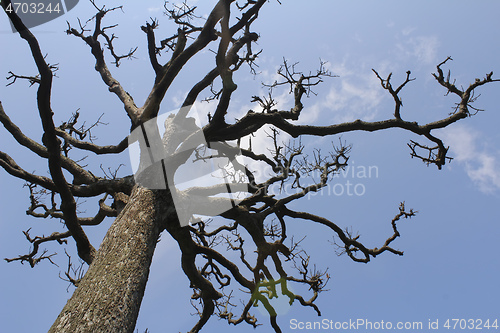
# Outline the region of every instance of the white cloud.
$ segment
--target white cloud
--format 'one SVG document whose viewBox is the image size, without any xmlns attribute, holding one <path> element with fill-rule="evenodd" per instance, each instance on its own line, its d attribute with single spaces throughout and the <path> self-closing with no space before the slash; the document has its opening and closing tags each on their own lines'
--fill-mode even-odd
<svg viewBox="0 0 500 333">
<path fill-rule="evenodd" d="M 311 108 L 315 111 L 317 119 L 320 112 L 328 113 L 330 119 L 337 123 L 351 121 L 358 119 L 369 121 L 374 119 L 377 115 L 378 108 L 386 95 L 378 80 L 371 70 L 362 66 L 349 66 L 349 68 L 356 68 L 357 71 L 348 70 L 346 64 L 329 68 L 333 74 L 341 76 L 333 82 L 327 96 Z M 383 71 L 386 66 L 383 65 L 378 68 Z"/>
<path fill-rule="evenodd" d="M 413 53 L 416 58 L 426 64 L 430 64 L 434 65 L 436 61 L 437 57 L 437 49 L 439 45 L 437 37 L 433 36 L 419 36 L 421 37 L 410 38 L 409 42 L 413 49 Z"/>
<path fill-rule="evenodd" d="M 305 124 L 309 125 L 331 123 L 337 123 L 362 119 L 368 121 L 373 120 L 377 115 L 377 111 L 384 97 L 389 96 L 380 85 L 379 81 L 368 66 L 364 62 L 362 65 L 352 60 L 347 54 L 342 62 L 333 64 L 328 62 L 324 65 L 326 70 L 340 77 L 327 79 L 322 83 L 312 89 L 317 95 L 311 93 L 309 97 L 304 96 L 302 100 L 304 108 L 298 121 L 293 121 L 294 124 Z M 273 90 L 273 99 L 277 103 L 276 108 L 280 110 L 290 110 L 294 105 L 293 91 L 291 94 L 288 86 L 281 86 Z M 268 85 L 276 81 L 280 82 L 284 79 L 274 70 L 262 69 L 259 79 Z M 234 107 L 232 112 L 238 117 L 242 116 L 250 109 L 256 112 L 262 112 L 257 103 L 249 103 Z M 379 63 L 376 68 L 385 74 L 390 63 Z M 268 88 L 262 87 L 256 95 L 268 98 Z"/>
<path fill-rule="evenodd" d="M 439 39 L 435 36 L 411 36 L 415 29 L 404 29 L 402 33 L 404 41 L 396 45 L 397 51 L 402 55 L 406 57 L 412 58 L 416 58 L 416 60 L 424 65 L 435 65 L 437 58 L 437 52 L 439 45 Z"/>
<path fill-rule="evenodd" d="M 408 27 L 404 29 L 403 28 L 402 33 L 405 36 L 411 35 L 410 34 L 416 30 L 416 28 L 414 27 Z"/>
<path fill-rule="evenodd" d="M 443 138 L 446 144 L 450 145 L 453 156 L 456 161 L 464 166 L 466 172 L 469 177 L 478 187 L 483 193 L 491 193 L 500 189 L 500 152 L 489 149 L 486 144 L 479 145 L 477 140 L 482 139 L 481 134 L 466 126 L 457 125 L 443 130 Z"/>
<path fill-rule="evenodd" d="M 161 7 L 150 7 L 147 9 L 149 13 L 157 13 L 162 11 L 164 9 Z"/>
</svg>

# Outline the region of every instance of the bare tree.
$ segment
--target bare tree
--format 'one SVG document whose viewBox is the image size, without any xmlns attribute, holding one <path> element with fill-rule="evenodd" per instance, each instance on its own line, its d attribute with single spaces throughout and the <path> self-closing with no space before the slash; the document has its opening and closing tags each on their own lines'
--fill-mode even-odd
<svg viewBox="0 0 500 333">
<path fill-rule="evenodd" d="M 30 194 L 29 215 L 38 218 L 56 218 L 64 221 L 67 231 L 32 237 L 28 231 L 24 232 L 33 249 L 30 253 L 5 260 L 27 262 L 32 266 L 53 256 L 41 249 L 44 243 L 56 241 L 63 245 L 70 237 L 75 241 L 79 257 L 88 265 L 87 271 L 74 271 L 71 262 L 65 275 L 77 288 L 51 328 L 49 332 L 133 332 L 144 292 L 155 247 L 162 231 L 169 233 L 180 247 L 182 268 L 193 290 L 192 301 L 200 317 L 189 332 L 198 332 L 213 315 L 236 325 L 244 322 L 257 327 L 257 319 L 252 313 L 252 306 L 265 307 L 275 332 L 282 332 L 270 299 L 281 296 L 321 314 L 315 302 L 330 278 L 326 270 L 316 269 L 300 242 L 287 233 L 287 220 L 298 219 L 322 226 L 335 237 L 339 253 L 344 253 L 357 262 L 366 262 L 385 252 L 403 255 L 391 245 L 400 234 L 397 223 L 416 214 L 402 202 L 390 223 L 393 231 L 378 247 L 371 248 L 363 244 L 358 236 L 344 229 L 326 217 L 293 209 L 294 202 L 326 187 L 335 175 L 348 166 L 350 146 L 340 140 L 328 153 L 315 149 L 309 155 L 299 139 L 283 144 L 279 133 L 285 133 L 294 138 L 305 136 L 332 136 L 353 131 L 379 131 L 396 128 L 413 133 L 422 139 L 408 144 L 412 156 L 440 169 L 449 159 L 447 146 L 433 132 L 475 114 L 476 89 L 485 84 L 500 81 L 490 73 L 462 89 L 443 70 L 451 57 L 438 64 L 434 78 L 446 92 L 458 98 L 454 112 L 444 118 L 423 124 L 408 120 L 402 115 L 400 93 L 413 79 L 409 70 L 403 83 L 393 85 L 392 74 L 384 75 L 373 70 L 381 85 L 394 100 L 394 117 L 381 121 L 368 122 L 363 120 L 320 126 L 296 124 L 305 109 L 302 99 L 326 78 L 333 76 L 322 63 L 316 71 L 307 73 L 285 60 L 278 71 L 278 81 L 266 83 L 269 93 L 265 96 L 248 96 L 256 106 L 238 120 L 232 121 L 230 102 L 237 85 L 233 78 L 235 72 L 247 66 L 254 72 L 259 53 L 253 50 L 260 35 L 251 28 L 266 0 L 251 0 L 241 3 L 230 0 L 219 0 L 205 20 L 196 15 L 195 6 L 165 4 L 166 14 L 178 26 L 171 36 L 157 38 L 155 31 L 160 23 L 154 18 L 141 27 L 146 36 L 150 63 L 156 76 L 149 95 L 140 107 L 112 74 L 108 61 L 117 68 L 123 59 L 133 57 L 137 47 L 122 55 L 114 47 L 115 36 L 111 30 L 117 26 L 105 23 L 106 15 L 122 7 L 109 8 L 95 4 L 96 15 L 84 23 L 68 24 L 67 34 L 82 40 L 91 51 L 99 77 L 121 102 L 131 125 L 131 133 L 149 134 L 144 139 L 118 137 L 116 145 L 100 146 L 91 141 L 90 127 L 78 125 L 78 112 L 61 125 L 55 126 L 51 104 L 53 79 L 58 66 L 49 64 L 37 40 L 14 11 L 7 9 L 11 2 L 4 0 L 2 6 L 19 34 L 28 44 L 38 71 L 34 76 L 9 72 L 10 85 L 22 79 L 37 87 L 37 106 L 44 133 L 41 144 L 27 136 L 8 116 L 0 103 L 0 122 L 19 144 L 47 161 L 50 176 L 33 174 L 20 166 L 6 153 L 0 150 L 0 166 L 9 174 L 25 181 Z M 200 78 L 186 96 L 179 111 L 165 122 L 165 134 L 152 133 L 147 124 L 160 114 L 161 103 L 173 83 L 194 56 L 209 47 L 214 49 L 214 61 L 204 73 L 189 73 Z M 79 150 L 95 156 L 121 153 L 134 141 L 140 141 L 140 170 L 150 170 L 139 175 L 98 177 L 80 161 L 72 158 L 74 151 Z M 225 183 L 221 185 L 192 186 L 181 191 L 172 186 L 174 174 L 193 155 L 198 162 L 224 156 L 230 161 L 221 168 Z M 207 124 L 198 130 L 188 115 L 201 93 L 207 91 L 217 106 L 214 113 L 207 115 Z M 91 243 L 81 226 L 98 226 L 107 217 L 115 218 L 98 250 Z M 269 153 L 255 153 L 251 144 L 253 135 L 262 128 L 268 128 Z M 94 217 L 81 217 L 77 209 L 76 198 L 94 199 L 99 211 Z M 175 201 L 178 197 L 201 200 L 187 213 L 191 218 L 189 225 L 180 220 L 180 207 Z M 284 88 L 293 96 L 294 104 L 289 110 L 278 109 L 273 93 Z M 154 141 L 162 146 L 164 157 L 152 165 L 147 163 Z M 270 172 L 265 180 L 255 176 L 258 168 L 267 168 Z M 209 146 L 201 147 L 193 138 L 201 133 Z M 230 208 L 213 214 L 209 209 L 230 203 Z M 241 197 L 236 204 L 230 186 L 236 186 Z M 210 214 L 222 222 L 220 226 L 212 228 Z M 243 305 L 238 308 L 233 300 L 242 297 Z M 148 186 L 163 180 L 164 188 Z M 168 56 L 168 61 L 161 63 L 159 55 Z"/>
</svg>

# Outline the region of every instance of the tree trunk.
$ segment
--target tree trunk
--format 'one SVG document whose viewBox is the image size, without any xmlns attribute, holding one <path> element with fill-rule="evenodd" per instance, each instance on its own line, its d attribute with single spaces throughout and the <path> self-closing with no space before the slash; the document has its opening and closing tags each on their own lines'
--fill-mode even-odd
<svg viewBox="0 0 500 333">
<path fill-rule="evenodd" d="M 159 235 L 163 229 L 161 225 L 161 210 L 165 211 L 165 207 L 159 207 L 156 193 L 150 190 L 135 186 L 128 203 L 109 229 L 94 260 L 72 296 L 63 309 L 48 332 L 108 332 L 133 333 L 145 289 L 153 254 Z"/>
</svg>

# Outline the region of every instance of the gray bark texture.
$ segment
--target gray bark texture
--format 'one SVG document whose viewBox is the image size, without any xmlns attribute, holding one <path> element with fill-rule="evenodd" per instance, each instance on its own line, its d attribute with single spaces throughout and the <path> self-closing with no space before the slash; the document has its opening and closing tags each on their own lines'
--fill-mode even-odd
<svg viewBox="0 0 500 333">
<path fill-rule="evenodd" d="M 49 333 L 62 332 L 133 332 L 149 274 L 149 270 L 157 240 L 162 229 L 157 217 L 159 212 L 153 191 L 137 187 L 133 191 L 128 203 L 109 229 L 102 243 L 95 259 L 85 275 L 50 329 Z"/>
</svg>

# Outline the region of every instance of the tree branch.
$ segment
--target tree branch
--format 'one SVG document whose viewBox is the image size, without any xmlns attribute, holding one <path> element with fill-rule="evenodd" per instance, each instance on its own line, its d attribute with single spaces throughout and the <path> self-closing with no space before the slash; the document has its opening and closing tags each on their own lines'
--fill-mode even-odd
<svg viewBox="0 0 500 333">
<path fill-rule="evenodd" d="M 19 127 L 14 124 L 7 115 L 4 110 L 1 101 L 0 104 L 0 121 L 7 130 L 19 144 L 27 148 L 41 157 L 48 159 L 49 155 L 47 148 L 26 136 Z M 92 174 L 84 169 L 72 160 L 64 156 L 60 156 L 61 166 L 70 172 L 75 177 L 87 183 L 91 183 L 97 180 Z"/>
<path fill-rule="evenodd" d="M 43 259 L 48 259 L 51 263 L 55 265 L 51 258 L 54 254 L 45 257 L 47 251 L 43 251 L 43 252 L 37 259 L 36 255 L 38 254 L 40 244 L 51 241 L 56 241 L 60 244 L 67 243 L 65 239 L 71 236 L 71 233 L 68 231 L 63 233 L 53 232 L 50 236 L 44 237 L 45 236 L 39 237 L 31 238 L 29 234 L 30 229 L 23 232 L 28 241 L 33 244 L 33 249 L 29 254 L 10 259 L 6 258 L 4 260 L 8 262 L 17 261 L 21 261 L 22 264 L 25 260 L 29 263 L 32 268 Z"/>
<path fill-rule="evenodd" d="M 81 38 L 91 49 L 91 51 L 96 61 L 95 69 L 100 75 L 104 83 L 109 87 L 109 91 L 115 94 L 123 104 L 126 111 L 133 124 L 137 123 L 138 119 L 138 108 L 135 104 L 132 97 L 112 75 L 105 62 L 104 53 L 98 38 L 99 36 L 103 36 L 107 42 L 108 48 L 115 59 L 115 63 L 118 68 L 119 62 L 122 58 L 131 58 L 137 48 L 131 51 L 127 54 L 123 56 L 118 56 L 114 53 L 114 49 L 112 43 L 115 37 L 116 36 L 109 37 L 104 31 L 115 26 L 107 27 L 101 27 L 103 17 L 109 12 L 122 7 L 119 7 L 108 9 L 102 8 L 100 9 L 96 7 L 98 9 L 98 13 L 94 16 L 95 22 L 95 27 L 92 35 L 85 36 L 85 25 L 80 24 L 80 31 L 73 28 L 68 24 L 67 34 Z"/>
<path fill-rule="evenodd" d="M 53 73 L 47 64 L 42 54 L 37 40 L 26 27 L 14 11 L 6 12 L 14 26 L 22 38 L 26 40 L 29 45 L 33 58 L 40 74 L 40 81 L 37 93 L 37 104 L 44 133 L 42 141 L 47 149 L 48 153 L 49 170 L 53 181 L 61 198 L 61 209 L 65 216 L 66 226 L 71 233 L 77 244 L 78 252 L 80 257 L 89 264 L 92 262 L 96 251 L 90 243 L 86 235 L 77 220 L 76 209 L 76 203 L 63 174 L 61 167 L 60 144 L 56 135 L 51 106 L 51 93 Z M 1 2 L 4 9 L 11 4 L 11 0 Z"/>
</svg>

